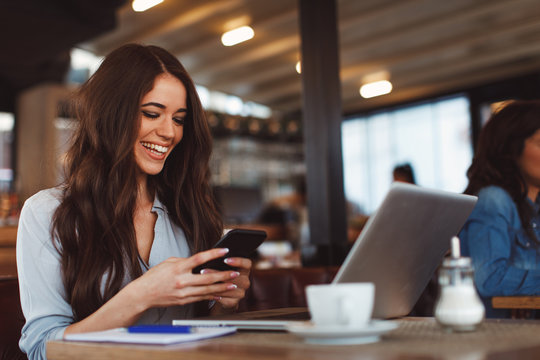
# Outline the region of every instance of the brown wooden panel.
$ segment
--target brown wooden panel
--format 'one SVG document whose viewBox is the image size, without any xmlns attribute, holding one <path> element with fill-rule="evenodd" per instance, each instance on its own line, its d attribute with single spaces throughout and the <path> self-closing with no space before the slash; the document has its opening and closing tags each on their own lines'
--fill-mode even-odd
<svg viewBox="0 0 540 360">
<path fill-rule="evenodd" d="M 4 227 L 0 227 L 0 247 L 9 246 L 15 246 L 17 233 L 17 227 L 13 226 L 8 226 Z"/>
<path fill-rule="evenodd" d="M 15 247 L 11 247 L 7 248 L 0 248 L 0 275 L 17 275 L 16 262 L 16 254 Z"/>
<path fill-rule="evenodd" d="M 540 296 L 502 296 L 498 297 L 492 297 L 492 305 L 494 308 L 509 309 L 540 309 Z"/>
</svg>

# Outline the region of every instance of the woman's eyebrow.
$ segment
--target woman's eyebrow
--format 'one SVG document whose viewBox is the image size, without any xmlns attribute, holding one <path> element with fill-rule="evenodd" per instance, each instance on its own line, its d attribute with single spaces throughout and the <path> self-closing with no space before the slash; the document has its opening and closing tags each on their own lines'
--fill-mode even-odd
<svg viewBox="0 0 540 360">
<path fill-rule="evenodd" d="M 141 105 L 142 107 L 149 106 L 155 106 L 162 109 L 165 109 L 165 106 L 162 104 L 154 102 L 149 102 Z"/>
<path fill-rule="evenodd" d="M 147 102 L 149 103 L 142 104 L 141 107 L 151 106 L 155 106 L 159 108 L 164 109 L 166 108 L 166 106 L 162 104 L 154 102 Z M 187 113 L 187 109 L 185 108 L 180 108 L 175 112 L 182 112 Z"/>
</svg>

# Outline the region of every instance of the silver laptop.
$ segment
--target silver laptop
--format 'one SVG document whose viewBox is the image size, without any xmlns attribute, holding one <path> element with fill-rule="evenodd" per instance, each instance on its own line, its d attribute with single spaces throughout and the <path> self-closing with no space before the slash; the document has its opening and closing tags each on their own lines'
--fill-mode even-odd
<svg viewBox="0 0 540 360">
<path fill-rule="evenodd" d="M 408 315 L 449 248 L 451 238 L 457 234 L 465 222 L 476 203 L 477 197 L 424 188 L 419 186 L 396 182 L 391 187 L 379 209 L 369 219 L 335 277 L 332 283 L 361 282 L 373 282 L 375 286 L 374 318 L 393 318 Z M 205 326 L 235 326 L 240 329 L 263 330 L 284 330 L 290 320 L 255 319 L 250 320 L 175 320 L 173 324 L 183 325 L 187 324 Z"/>
<path fill-rule="evenodd" d="M 375 286 L 374 318 L 393 318 L 408 315 L 449 248 L 451 238 L 458 233 L 470 214 L 477 201 L 477 197 L 424 188 L 409 184 L 395 182 L 391 187 L 383 202 L 375 214 L 371 216 L 357 239 L 332 283 L 363 282 L 373 282 Z"/>
</svg>

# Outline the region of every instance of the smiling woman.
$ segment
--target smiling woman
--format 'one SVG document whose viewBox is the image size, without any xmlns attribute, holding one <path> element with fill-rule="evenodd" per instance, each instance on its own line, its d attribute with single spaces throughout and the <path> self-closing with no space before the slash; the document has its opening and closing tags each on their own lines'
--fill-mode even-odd
<svg viewBox="0 0 540 360">
<path fill-rule="evenodd" d="M 20 345 L 30 359 L 44 359 L 46 340 L 62 338 L 64 334 L 108 329 L 140 323 L 169 323 L 173 320 L 209 312 L 209 300 L 213 300 L 212 313 L 236 308 L 249 285 L 250 259 L 230 258 L 228 263 L 238 270 L 192 274 L 192 269 L 210 260 L 223 256 L 228 249 L 210 249 L 224 231 L 209 184 L 209 161 L 212 145 L 209 129 L 193 81 L 176 58 L 160 47 L 129 44 L 117 49 L 107 56 L 100 67 L 76 94 L 75 111 L 79 125 L 67 154 L 66 179 L 62 186 L 37 193 L 25 203 L 19 224 L 17 244 L 17 259 L 22 308 L 26 319 Z"/>
</svg>

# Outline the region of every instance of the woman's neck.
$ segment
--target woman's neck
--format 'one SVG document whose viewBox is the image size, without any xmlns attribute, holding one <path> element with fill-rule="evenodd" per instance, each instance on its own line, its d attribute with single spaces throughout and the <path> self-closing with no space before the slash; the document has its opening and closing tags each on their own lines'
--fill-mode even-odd
<svg viewBox="0 0 540 360">
<path fill-rule="evenodd" d="M 139 208 L 145 208 L 152 204 L 153 204 L 154 198 L 154 197 L 149 188 L 148 185 L 146 176 L 140 178 L 138 182 L 137 206 Z"/>
<path fill-rule="evenodd" d="M 536 201 L 540 191 L 540 188 L 533 186 L 529 185 L 528 188 L 528 197 L 534 202 Z"/>
</svg>

